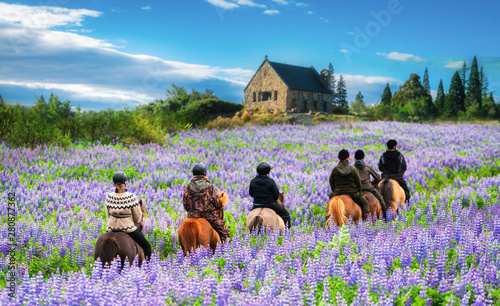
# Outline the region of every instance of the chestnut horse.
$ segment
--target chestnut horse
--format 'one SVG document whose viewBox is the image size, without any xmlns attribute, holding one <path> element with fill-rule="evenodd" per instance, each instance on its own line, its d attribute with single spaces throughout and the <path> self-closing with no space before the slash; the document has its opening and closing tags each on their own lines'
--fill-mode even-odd
<svg viewBox="0 0 500 306">
<path fill-rule="evenodd" d="M 210 247 L 214 253 L 218 243 L 220 242 L 220 236 L 206 219 L 202 218 L 189 218 L 184 220 L 180 226 L 178 232 L 178 237 L 179 243 L 183 250 L 185 256 L 191 251 L 195 251 L 198 247 L 203 246 L 206 248 Z M 227 204 L 228 198 L 227 193 L 219 192 L 223 207 Z M 219 211 L 221 219 L 223 218 L 223 210 L 222 207 Z"/>
<path fill-rule="evenodd" d="M 406 199 L 405 193 L 403 189 L 396 180 L 384 178 L 378 185 L 378 189 L 385 201 L 387 206 L 392 208 L 393 214 L 397 214 L 402 205 Z"/>
<path fill-rule="evenodd" d="M 350 196 L 344 195 L 336 196 L 331 198 L 327 206 L 327 219 L 325 223 L 325 227 L 329 227 L 332 222 L 336 225 L 339 226 L 346 224 L 349 217 L 351 217 L 355 224 L 361 219 L 362 215 L 361 207 L 352 200 Z M 370 192 L 364 191 L 363 196 L 367 199 L 369 203 L 370 213 L 372 220 L 376 220 L 382 211 L 381 205 L 378 199 Z"/>
<path fill-rule="evenodd" d="M 138 256 L 139 264 L 140 266 L 145 259 L 143 248 L 138 244 L 125 232 L 106 232 L 100 236 L 95 245 L 94 260 L 100 257 L 103 267 L 106 262 L 110 265 L 113 260 L 119 255 L 121 259 L 121 267 L 123 269 L 125 258 L 128 258 L 130 266 L 132 265 L 136 256 Z M 146 213 L 144 204 L 141 198 L 139 203 L 143 216 L 140 222 L 136 224 L 137 228 L 142 232 L 144 214 Z"/>
<path fill-rule="evenodd" d="M 248 214 L 246 222 L 246 227 L 248 232 L 255 232 L 258 234 L 260 234 L 263 227 L 268 230 L 279 230 L 281 235 L 285 228 L 284 220 L 273 210 L 269 208 L 258 208 L 253 210 Z M 280 192 L 277 203 L 284 207 L 284 192 Z"/>
</svg>

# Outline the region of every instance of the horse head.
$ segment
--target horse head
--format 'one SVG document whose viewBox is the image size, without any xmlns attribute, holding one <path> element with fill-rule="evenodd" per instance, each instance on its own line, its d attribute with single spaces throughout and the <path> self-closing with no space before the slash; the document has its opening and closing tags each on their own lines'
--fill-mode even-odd
<svg viewBox="0 0 500 306">
<path fill-rule="evenodd" d="M 223 208 L 227 203 L 229 198 L 227 193 L 220 191 L 219 190 L 219 195 L 221 199 L 222 205 Z"/>
<path fill-rule="evenodd" d="M 136 225 L 140 232 L 142 232 L 143 228 L 143 223 L 144 215 L 146 214 L 145 205 L 142 199 L 140 199 L 139 202 L 140 207 L 142 214 L 141 222 L 140 220 Z"/>
<path fill-rule="evenodd" d="M 285 193 L 285 191 L 281 192 L 280 191 L 279 196 L 277 201 L 281 206 L 285 207 L 284 203 L 285 199 L 284 197 Z"/>
</svg>

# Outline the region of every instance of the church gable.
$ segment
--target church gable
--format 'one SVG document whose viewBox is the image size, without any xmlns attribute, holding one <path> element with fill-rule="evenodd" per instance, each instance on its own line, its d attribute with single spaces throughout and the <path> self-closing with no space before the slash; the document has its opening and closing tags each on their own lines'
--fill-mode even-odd
<svg viewBox="0 0 500 306">
<path fill-rule="evenodd" d="M 266 58 L 250 81 L 244 90 L 245 96 L 245 108 L 250 109 L 256 107 L 272 110 L 299 112 L 307 112 L 312 111 L 329 112 L 333 95 L 326 85 L 325 76 L 321 75 L 312 67 L 303 67 L 267 61 L 267 56 Z"/>
</svg>

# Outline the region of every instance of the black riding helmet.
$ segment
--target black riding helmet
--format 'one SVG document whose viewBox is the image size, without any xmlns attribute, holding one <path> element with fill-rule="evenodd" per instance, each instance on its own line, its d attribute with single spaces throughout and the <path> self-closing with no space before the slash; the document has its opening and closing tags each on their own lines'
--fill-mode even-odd
<svg viewBox="0 0 500 306">
<path fill-rule="evenodd" d="M 258 164 L 257 169 L 257 173 L 263 175 L 269 174 L 272 168 L 270 164 L 266 162 L 262 162 Z"/>
<path fill-rule="evenodd" d="M 206 171 L 206 166 L 202 163 L 198 163 L 193 167 L 192 171 L 193 175 L 197 176 L 198 175 L 206 175 L 207 169 Z"/>
<path fill-rule="evenodd" d="M 121 172 L 118 172 L 114 174 L 113 179 L 113 183 L 116 184 L 125 184 L 128 179 L 128 178 L 125 173 Z"/>
</svg>

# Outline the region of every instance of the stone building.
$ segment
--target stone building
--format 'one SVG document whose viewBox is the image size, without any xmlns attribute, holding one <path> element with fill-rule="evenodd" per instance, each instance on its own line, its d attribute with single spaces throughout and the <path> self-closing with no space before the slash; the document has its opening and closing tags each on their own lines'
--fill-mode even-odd
<svg viewBox="0 0 500 306">
<path fill-rule="evenodd" d="M 268 110 L 274 110 L 303 113 L 311 111 L 318 112 L 332 112 L 332 106 L 333 95 L 328 85 L 330 81 L 330 73 L 326 70 L 321 71 L 321 75 L 316 71 L 314 67 L 304 67 L 274 62 L 268 61 L 267 56 L 244 90 L 245 98 L 245 108 L 250 109 L 255 107 L 264 108 Z"/>
</svg>

